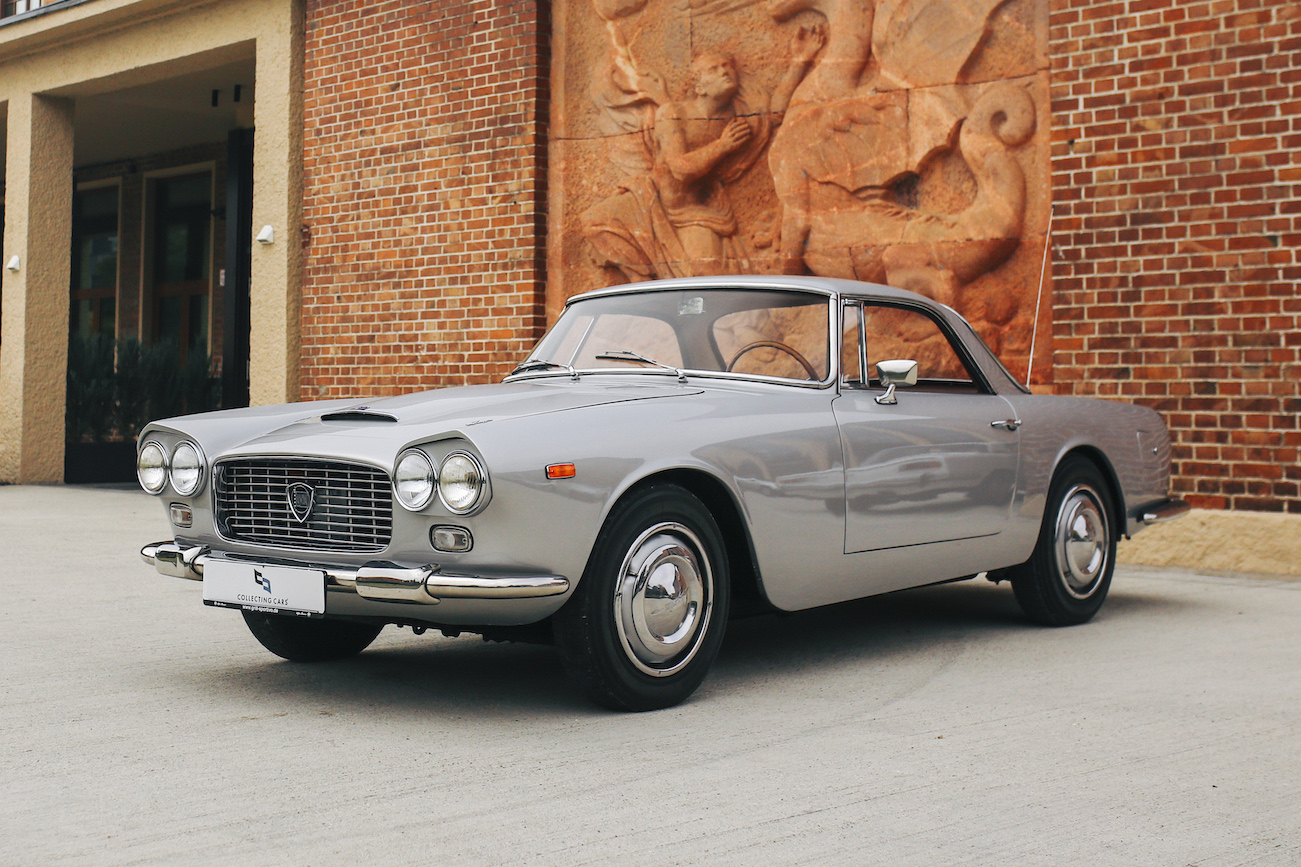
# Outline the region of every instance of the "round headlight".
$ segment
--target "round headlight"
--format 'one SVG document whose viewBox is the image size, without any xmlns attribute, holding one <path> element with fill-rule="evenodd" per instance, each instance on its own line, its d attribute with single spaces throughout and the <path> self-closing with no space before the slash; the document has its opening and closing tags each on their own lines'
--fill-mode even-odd
<svg viewBox="0 0 1301 867">
<path fill-rule="evenodd" d="M 478 461 L 466 452 L 454 452 L 445 459 L 439 472 L 438 487 L 440 500 L 451 511 L 458 514 L 464 514 L 472 511 L 479 505 L 485 489 L 485 475 Z"/>
<path fill-rule="evenodd" d="M 204 461 L 196 445 L 185 441 L 175 449 L 172 455 L 170 473 L 172 485 L 176 492 L 183 496 L 193 495 L 200 489 L 203 479 Z"/>
<path fill-rule="evenodd" d="M 412 511 L 419 511 L 427 505 L 433 497 L 435 486 L 435 477 L 433 465 L 429 459 L 423 452 L 413 450 L 405 453 L 399 458 L 394 474 L 394 492 L 400 504 L 405 508 Z"/>
<path fill-rule="evenodd" d="M 138 481 L 145 490 L 152 494 L 159 494 L 165 486 L 167 477 L 167 462 L 165 452 L 159 443 L 150 440 L 139 451 L 137 461 L 137 473 Z"/>
</svg>

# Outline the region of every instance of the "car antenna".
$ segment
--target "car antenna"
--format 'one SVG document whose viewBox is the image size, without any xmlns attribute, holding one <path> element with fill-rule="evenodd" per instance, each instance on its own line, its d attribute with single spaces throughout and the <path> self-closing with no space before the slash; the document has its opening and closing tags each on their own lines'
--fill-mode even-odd
<svg viewBox="0 0 1301 867">
<path fill-rule="evenodd" d="M 1031 376 L 1034 362 L 1034 353 L 1039 317 L 1040 307 L 1051 241 L 1052 223 L 1055 209 L 1055 205 L 1050 204 L 1050 211 L 1048 224 L 1046 232 L 1043 258 L 1041 268 L 1041 274 L 1036 302 L 1034 318 L 1032 329 L 1032 339 L 1027 367 L 1026 388 L 1030 389 Z"/>
</svg>

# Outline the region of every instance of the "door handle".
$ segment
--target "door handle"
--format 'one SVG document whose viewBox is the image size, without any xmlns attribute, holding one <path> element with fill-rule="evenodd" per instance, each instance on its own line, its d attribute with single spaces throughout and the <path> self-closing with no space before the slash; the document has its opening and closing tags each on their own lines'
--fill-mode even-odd
<svg viewBox="0 0 1301 867">
<path fill-rule="evenodd" d="M 998 420 L 991 422 L 991 427 L 998 428 L 1003 428 L 1009 431 L 1015 431 L 1024 423 L 1019 419 L 1015 418 L 1013 419 Z"/>
</svg>

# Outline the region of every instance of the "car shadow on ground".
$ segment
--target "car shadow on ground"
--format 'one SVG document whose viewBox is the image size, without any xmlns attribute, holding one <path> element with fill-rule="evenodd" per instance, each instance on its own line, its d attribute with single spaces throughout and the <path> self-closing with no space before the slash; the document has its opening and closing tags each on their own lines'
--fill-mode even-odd
<svg viewBox="0 0 1301 867">
<path fill-rule="evenodd" d="M 933 655 L 937 661 L 964 645 L 993 644 L 1010 640 L 1018 643 L 1024 635 L 1053 628 L 1032 623 L 1024 616 L 1008 583 L 996 584 L 980 579 L 914 589 L 788 614 L 768 614 L 734 620 L 715 667 L 715 677 L 745 680 L 762 672 L 770 678 L 786 671 L 793 677 L 806 669 L 831 670 L 837 667 L 900 662 Z M 1093 623 L 1104 628 L 1108 620 L 1134 617 L 1173 616 L 1189 602 L 1113 587 L 1106 604 Z"/>
<path fill-rule="evenodd" d="M 451 640 L 433 631 L 421 636 L 389 626 L 374 646 L 353 660 L 298 665 L 267 656 L 261 664 L 249 664 L 248 657 L 204 669 L 204 675 L 255 700 L 270 693 L 280 702 L 315 712 L 319 707 L 382 709 L 388 718 L 427 721 L 431 714 L 449 719 L 507 717 L 525 713 L 534 718 L 601 714 L 566 677 L 558 650 L 545 646 L 486 642 L 470 633 Z M 840 668 L 908 663 L 944 665 L 970 643 L 997 642 L 1031 630 L 1047 629 L 1027 622 L 1008 586 L 972 581 L 907 591 L 788 614 L 766 614 L 733 620 L 707 685 L 711 692 L 761 679 L 768 684 L 799 681 L 811 672 L 832 672 Z M 1108 619 L 1175 615 L 1188 601 L 1115 589 L 1096 622 L 1103 626 Z"/>
</svg>

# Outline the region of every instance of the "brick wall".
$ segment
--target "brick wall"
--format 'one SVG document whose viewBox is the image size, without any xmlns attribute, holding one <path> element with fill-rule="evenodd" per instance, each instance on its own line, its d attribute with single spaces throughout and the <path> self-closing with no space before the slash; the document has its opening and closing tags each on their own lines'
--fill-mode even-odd
<svg viewBox="0 0 1301 867">
<path fill-rule="evenodd" d="M 1126 398 L 1163 411 L 1175 441 L 1174 486 L 1199 507 L 1300 511 L 1301 291 L 1301 5 L 1283 0 L 1110 0 L 1051 0 L 1054 203 L 1055 379 L 1058 392 Z"/>
<path fill-rule="evenodd" d="M 487 381 L 500 376 L 527 352 L 542 328 L 546 90 L 548 23 L 536 0 L 383 0 L 361 4 L 347 0 L 308 0 L 306 7 L 302 365 L 303 399 L 405 392 L 419 388 Z"/>
</svg>

